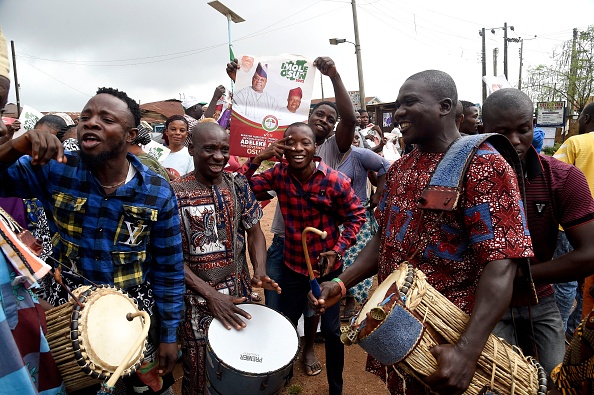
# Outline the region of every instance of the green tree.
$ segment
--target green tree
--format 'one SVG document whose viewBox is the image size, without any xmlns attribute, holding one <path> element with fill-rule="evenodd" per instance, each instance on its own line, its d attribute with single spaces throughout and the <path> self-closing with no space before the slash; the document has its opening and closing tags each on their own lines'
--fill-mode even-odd
<svg viewBox="0 0 594 395">
<path fill-rule="evenodd" d="M 569 109 L 577 113 L 581 112 L 585 106 L 589 103 L 594 92 L 594 26 L 591 26 L 584 32 L 575 31 L 575 38 L 564 42 L 553 51 L 550 64 L 543 64 L 528 68 L 527 77 L 523 87 L 527 94 L 535 101 L 566 101 Z"/>
</svg>

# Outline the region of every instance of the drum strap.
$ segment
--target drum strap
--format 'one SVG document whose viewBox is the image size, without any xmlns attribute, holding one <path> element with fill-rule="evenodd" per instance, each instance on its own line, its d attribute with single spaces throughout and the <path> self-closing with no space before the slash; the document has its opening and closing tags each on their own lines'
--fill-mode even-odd
<svg viewBox="0 0 594 395">
<path fill-rule="evenodd" d="M 422 193 L 418 203 L 419 208 L 426 210 L 453 211 L 457 209 L 464 191 L 464 180 L 470 163 L 482 144 L 486 142 L 492 145 L 506 160 L 515 172 L 522 199 L 525 201 L 524 174 L 520 160 L 516 151 L 507 138 L 497 133 L 488 133 L 461 137 L 453 142 L 447 150 L 438 164 L 427 187 Z M 531 276 L 529 259 L 523 259 L 520 263 L 523 275 L 522 279 L 516 278 L 512 300 L 512 305 L 534 305 L 538 303 L 535 287 Z"/>
</svg>

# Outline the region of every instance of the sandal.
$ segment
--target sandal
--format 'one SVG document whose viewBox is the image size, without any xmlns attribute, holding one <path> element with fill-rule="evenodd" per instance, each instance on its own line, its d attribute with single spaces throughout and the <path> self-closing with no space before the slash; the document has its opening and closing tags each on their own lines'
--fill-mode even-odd
<svg viewBox="0 0 594 395">
<path fill-rule="evenodd" d="M 305 368 L 305 372 L 307 376 L 315 376 L 321 373 L 322 369 L 321 363 L 320 362 L 316 360 L 314 363 L 310 364 L 303 362 L 304 368 Z"/>
</svg>

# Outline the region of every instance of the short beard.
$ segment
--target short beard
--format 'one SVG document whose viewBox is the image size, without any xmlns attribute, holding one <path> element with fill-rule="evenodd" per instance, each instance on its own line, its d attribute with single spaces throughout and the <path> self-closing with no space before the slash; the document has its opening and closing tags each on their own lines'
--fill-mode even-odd
<svg viewBox="0 0 594 395">
<path fill-rule="evenodd" d="M 91 168 L 96 168 L 106 164 L 109 161 L 120 156 L 121 152 L 126 150 L 126 146 L 125 141 L 122 145 L 110 151 L 103 152 L 96 155 L 90 155 L 86 153 L 81 149 L 79 153 L 81 161 Z"/>
</svg>

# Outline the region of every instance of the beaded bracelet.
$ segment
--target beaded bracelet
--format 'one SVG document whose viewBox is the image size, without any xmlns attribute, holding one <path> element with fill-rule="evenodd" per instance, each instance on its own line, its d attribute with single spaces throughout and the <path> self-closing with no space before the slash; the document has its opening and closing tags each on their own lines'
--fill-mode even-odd
<svg viewBox="0 0 594 395">
<path fill-rule="evenodd" d="M 341 298 L 344 298 L 346 295 L 346 291 L 347 291 L 345 286 L 341 279 L 337 277 L 331 280 L 337 283 L 338 283 L 341 288 Z"/>
</svg>

